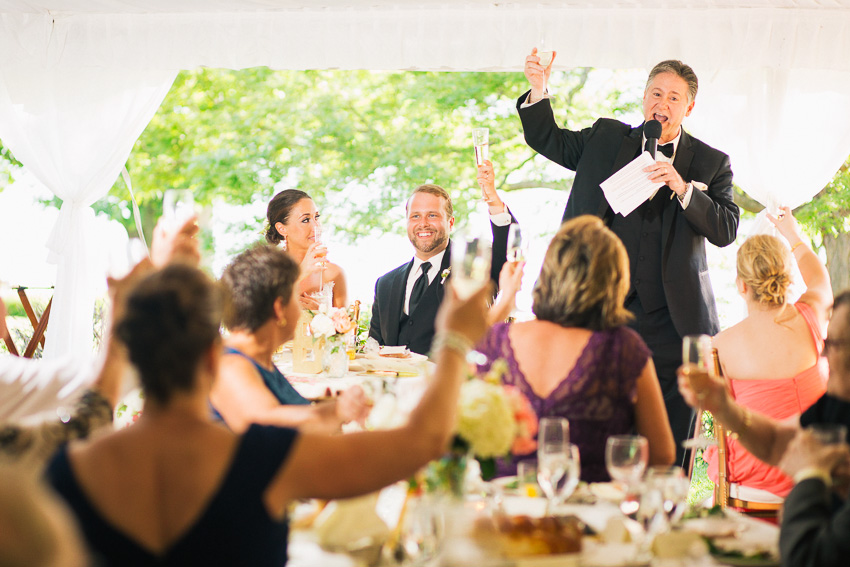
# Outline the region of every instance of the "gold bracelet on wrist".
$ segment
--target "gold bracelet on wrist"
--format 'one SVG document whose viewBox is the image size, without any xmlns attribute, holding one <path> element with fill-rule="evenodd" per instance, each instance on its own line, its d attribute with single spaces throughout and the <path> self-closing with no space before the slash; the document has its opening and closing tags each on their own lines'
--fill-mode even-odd
<svg viewBox="0 0 850 567">
<path fill-rule="evenodd" d="M 791 247 L 791 250 L 792 254 L 793 254 L 797 247 L 798 247 L 804 244 L 805 243 L 801 240 L 799 241 Z"/>
<path fill-rule="evenodd" d="M 444 331 L 437 333 L 432 343 L 431 353 L 435 355 L 443 349 L 448 349 L 453 350 L 465 358 L 469 351 L 472 349 L 473 345 L 471 341 L 459 333 L 452 331 Z"/>
</svg>

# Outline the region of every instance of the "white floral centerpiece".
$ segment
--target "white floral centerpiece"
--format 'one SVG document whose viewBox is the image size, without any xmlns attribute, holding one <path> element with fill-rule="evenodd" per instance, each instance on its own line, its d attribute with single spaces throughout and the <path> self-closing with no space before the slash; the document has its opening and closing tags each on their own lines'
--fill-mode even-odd
<svg viewBox="0 0 850 567">
<path fill-rule="evenodd" d="M 341 377 L 347 372 L 348 360 L 348 355 L 346 351 L 345 336 L 356 326 L 351 320 L 347 310 L 343 308 L 326 307 L 323 304 L 317 312 L 311 311 L 312 319 L 309 324 L 310 332 L 314 338 L 322 339 L 324 343 L 323 371 L 332 377 Z"/>
<path fill-rule="evenodd" d="M 467 457 L 472 456 L 479 462 L 483 479 L 488 480 L 495 475 L 495 458 L 529 454 L 536 450 L 537 417 L 526 397 L 515 387 L 503 384 L 501 379 L 507 367 L 503 360 L 498 360 L 493 363 L 489 372 L 483 376 L 472 374 L 461 387 L 456 432 L 450 453 L 441 459 L 430 464 L 426 473 L 425 481 L 428 491 L 445 490 L 458 496 L 461 492 Z"/>
</svg>

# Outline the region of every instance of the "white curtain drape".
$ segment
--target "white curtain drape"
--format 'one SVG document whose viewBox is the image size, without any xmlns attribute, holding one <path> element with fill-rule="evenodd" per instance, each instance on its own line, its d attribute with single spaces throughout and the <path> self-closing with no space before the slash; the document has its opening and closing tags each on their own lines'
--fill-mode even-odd
<svg viewBox="0 0 850 567">
<path fill-rule="evenodd" d="M 90 205 L 106 194 L 116 179 L 134 144 L 164 99 L 176 75 L 176 71 L 56 67 L 42 60 L 30 65 L 0 59 L 0 138 L 17 159 L 63 202 L 54 227 L 31 227 L 34 232 L 52 230 L 49 240 L 49 260 L 57 265 L 56 289 L 46 336 L 45 358 L 71 352 L 90 352 L 92 347 L 92 322 L 96 283 L 91 278 L 103 278 L 103 273 L 91 269 L 105 253 L 104 243 L 92 238 L 94 213 Z M 34 263 L 46 258 L 32 258 Z"/>
<path fill-rule="evenodd" d="M 735 182 L 748 194 L 774 213 L 780 205 L 795 208 L 811 200 L 832 178 L 850 153 L 850 72 L 792 69 L 723 70 L 702 77 L 696 105 L 689 126 L 700 138 L 730 155 Z M 752 233 L 773 233 L 773 227 L 761 213 Z"/>
</svg>

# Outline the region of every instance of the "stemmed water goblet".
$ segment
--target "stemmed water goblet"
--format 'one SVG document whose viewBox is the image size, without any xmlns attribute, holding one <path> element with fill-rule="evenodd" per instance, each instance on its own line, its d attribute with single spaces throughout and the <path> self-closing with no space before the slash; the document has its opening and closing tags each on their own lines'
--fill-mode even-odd
<svg viewBox="0 0 850 567">
<path fill-rule="evenodd" d="M 606 468 L 611 478 L 625 485 L 626 489 L 626 496 L 620 504 L 621 511 L 626 515 L 631 517 L 635 515 L 640 505 L 635 495 L 647 466 L 649 454 L 648 440 L 644 437 L 639 435 L 615 435 L 609 437 L 606 442 L 605 456 Z"/>
<path fill-rule="evenodd" d="M 683 338 L 683 364 L 680 372 L 687 378 L 692 389 L 696 392 L 703 391 L 708 382 L 712 380 L 715 373 L 712 351 L 711 337 L 707 335 L 688 335 Z M 716 443 L 705 435 L 702 418 L 703 410 L 701 404 L 697 407 L 696 422 L 697 433 L 694 437 L 683 442 L 683 447 L 691 449 L 703 448 Z"/>
<path fill-rule="evenodd" d="M 538 483 L 547 500 L 547 513 L 549 513 L 559 497 L 559 485 L 569 473 L 570 464 L 569 422 L 564 418 L 554 417 L 545 417 L 540 420 L 538 429 L 537 470 Z"/>
</svg>

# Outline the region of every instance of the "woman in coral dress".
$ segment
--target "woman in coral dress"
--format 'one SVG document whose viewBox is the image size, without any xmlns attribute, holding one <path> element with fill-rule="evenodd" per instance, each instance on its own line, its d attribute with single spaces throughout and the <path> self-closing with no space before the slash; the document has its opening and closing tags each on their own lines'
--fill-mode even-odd
<svg viewBox="0 0 850 567">
<path fill-rule="evenodd" d="M 827 270 L 804 240 L 790 209 L 784 208 L 777 217 L 767 216 L 791 245 L 791 249 L 778 237 L 759 235 L 749 238 L 738 251 L 736 285 L 747 304 L 747 317 L 736 325 L 718 334 L 714 339 L 724 375 L 729 381 L 732 393 L 738 403 L 755 411 L 779 420 L 796 417 L 808 408 L 825 392 L 828 373 L 826 362 L 820 355 L 824 345 L 823 335 L 833 298 Z M 767 491 L 784 499 L 794 482 L 776 468 L 764 464 L 749 453 L 733 438 L 728 443 L 728 481 L 743 486 Z M 793 260 L 797 262 L 807 290 L 794 305 L 787 302 Z M 710 447 L 705 454 L 710 479 L 717 481 L 717 447 Z"/>
</svg>

